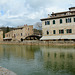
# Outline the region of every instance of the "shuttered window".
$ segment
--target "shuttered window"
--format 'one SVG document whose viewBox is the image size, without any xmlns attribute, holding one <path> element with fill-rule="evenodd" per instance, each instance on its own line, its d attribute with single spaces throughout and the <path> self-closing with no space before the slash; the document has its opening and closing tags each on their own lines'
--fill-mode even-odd
<svg viewBox="0 0 75 75">
<path fill-rule="evenodd" d="M 62 19 L 60 19 L 60 25 L 62 23 Z"/>
<path fill-rule="evenodd" d="M 50 25 L 50 21 L 45 21 L 45 25 Z"/>
<path fill-rule="evenodd" d="M 72 33 L 72 29 L 67 29 L 66 32 L 68 33 Z"/>
<path fill-rule="evenodd" d="M 75 23 L 75 19 L 74 17 L 74 21 Z"/>
<path fill-rule="evenodd" d="M 53 20 L 53 24 L 55 24 L 55 20 Z"/>
<path fill-rule="evenodd" d="M 56 32 L 57 31 L 53 30 L 53 34 L 56 34 Z"/>
<path fill-rule="evenodd" d="M 59 30 L 59 34 L 64 34 L 64 30 Z"/>
</svg>

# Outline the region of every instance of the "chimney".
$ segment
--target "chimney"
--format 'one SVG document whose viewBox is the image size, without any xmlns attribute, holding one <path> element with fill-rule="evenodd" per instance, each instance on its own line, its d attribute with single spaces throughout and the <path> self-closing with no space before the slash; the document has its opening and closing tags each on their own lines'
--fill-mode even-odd
<svg viewBox="0 0 75 75">
<path fill-rule="evenodd" d="M 48 19 L 50 16 L 50 14 L 48 14 Z"/>
</svg>

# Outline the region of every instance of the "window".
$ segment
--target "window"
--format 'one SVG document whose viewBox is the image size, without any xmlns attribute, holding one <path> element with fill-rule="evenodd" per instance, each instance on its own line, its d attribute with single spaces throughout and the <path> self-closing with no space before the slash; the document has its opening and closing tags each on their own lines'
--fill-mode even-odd
<svg viewBox="0 0 75 75">
<path fill-rule="evenodd" d="M 10 38 L 10 33 L 9 36 Z"/>
<path fill-rule="evenodd" d="M 66 23 L 71 23 L 71 18 L 67 18 L 66 21 Z"/>
<path fill-rule="evenodd" d="M 49 35 L 49 31 L 47 31 L 47 35 Z"/>
<path fill-rule="evenodd" d="M 22 32 L 21 35 L 22 37 Z"/>
<path fill-rule="evenodd" d="M 50 21 L 45 21 L 45 25 L 50 25 Z"/>
<path fill-rule="evenodd" d="M 55 20 L 53 20 L 53 24 L 55 24 Z"/>
<path fill-rule="evenodd" d="M 59 30 L 59 34 L 64 34 L 64 30 Z"/>
<path fill-rule="evenodd" d="M 75 23 L 75 19 L 74 17 L 74 21 Z"/>
<path fill-rule="evenodd" d="M 67 29 L 66 32 L 68 33 L 72 33 L 72 29 Z"/>
<path fill-rule="evenodd" d="M 28 29 L 29 31 L 29 28 Z"/>
<path fill-rule="evenodd" d="M 57 31 L 53 30 L 53 34 L 56 34 L 56 32 Z"/>
<path fill-rule="evenodd" d="M 62 19 L 60 19 L 60 25 L 62 23 Z"/>
<path fill-rule="evenodd" d="M 8 38 L 8 35 L 7 36 Z"/>
</svg>

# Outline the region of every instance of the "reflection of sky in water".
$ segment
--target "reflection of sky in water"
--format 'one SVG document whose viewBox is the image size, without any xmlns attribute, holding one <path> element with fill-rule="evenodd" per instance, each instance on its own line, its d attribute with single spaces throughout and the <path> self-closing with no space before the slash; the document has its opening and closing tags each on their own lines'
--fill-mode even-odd
<svg viewBox="0 0 75 75">
<path fill-rule="evenodd" d="M 2 66 L 9 69 L 13 71 L 19 75 L 74 75 L 75 73 L 75 48 L 73 47 L 55 47 L 39 46 L 33 46 L 17 45 L 0 45 L 0 66 Z"/>
</svg>

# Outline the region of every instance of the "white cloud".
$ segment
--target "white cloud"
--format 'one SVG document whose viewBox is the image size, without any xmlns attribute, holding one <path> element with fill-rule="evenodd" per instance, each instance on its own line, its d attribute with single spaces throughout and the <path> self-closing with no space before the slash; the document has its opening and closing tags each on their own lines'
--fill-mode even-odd
<svg viewBox="0 0 75 75">
<path fill-rule="evenodd" d="M 67 1 L 63 0 L 59 1 L 61 0 L 0 0 L 0 26 L 16 26 L 24 24 L 33 24 L 39 21 L 40 21 L 41 18 L 46 17 L 48 16 L 46 15 L 52 12 L 58 12 L 68 10 L 68 8 L 75 5 L 75 0 L 65 0 Z"/>
</svg>

